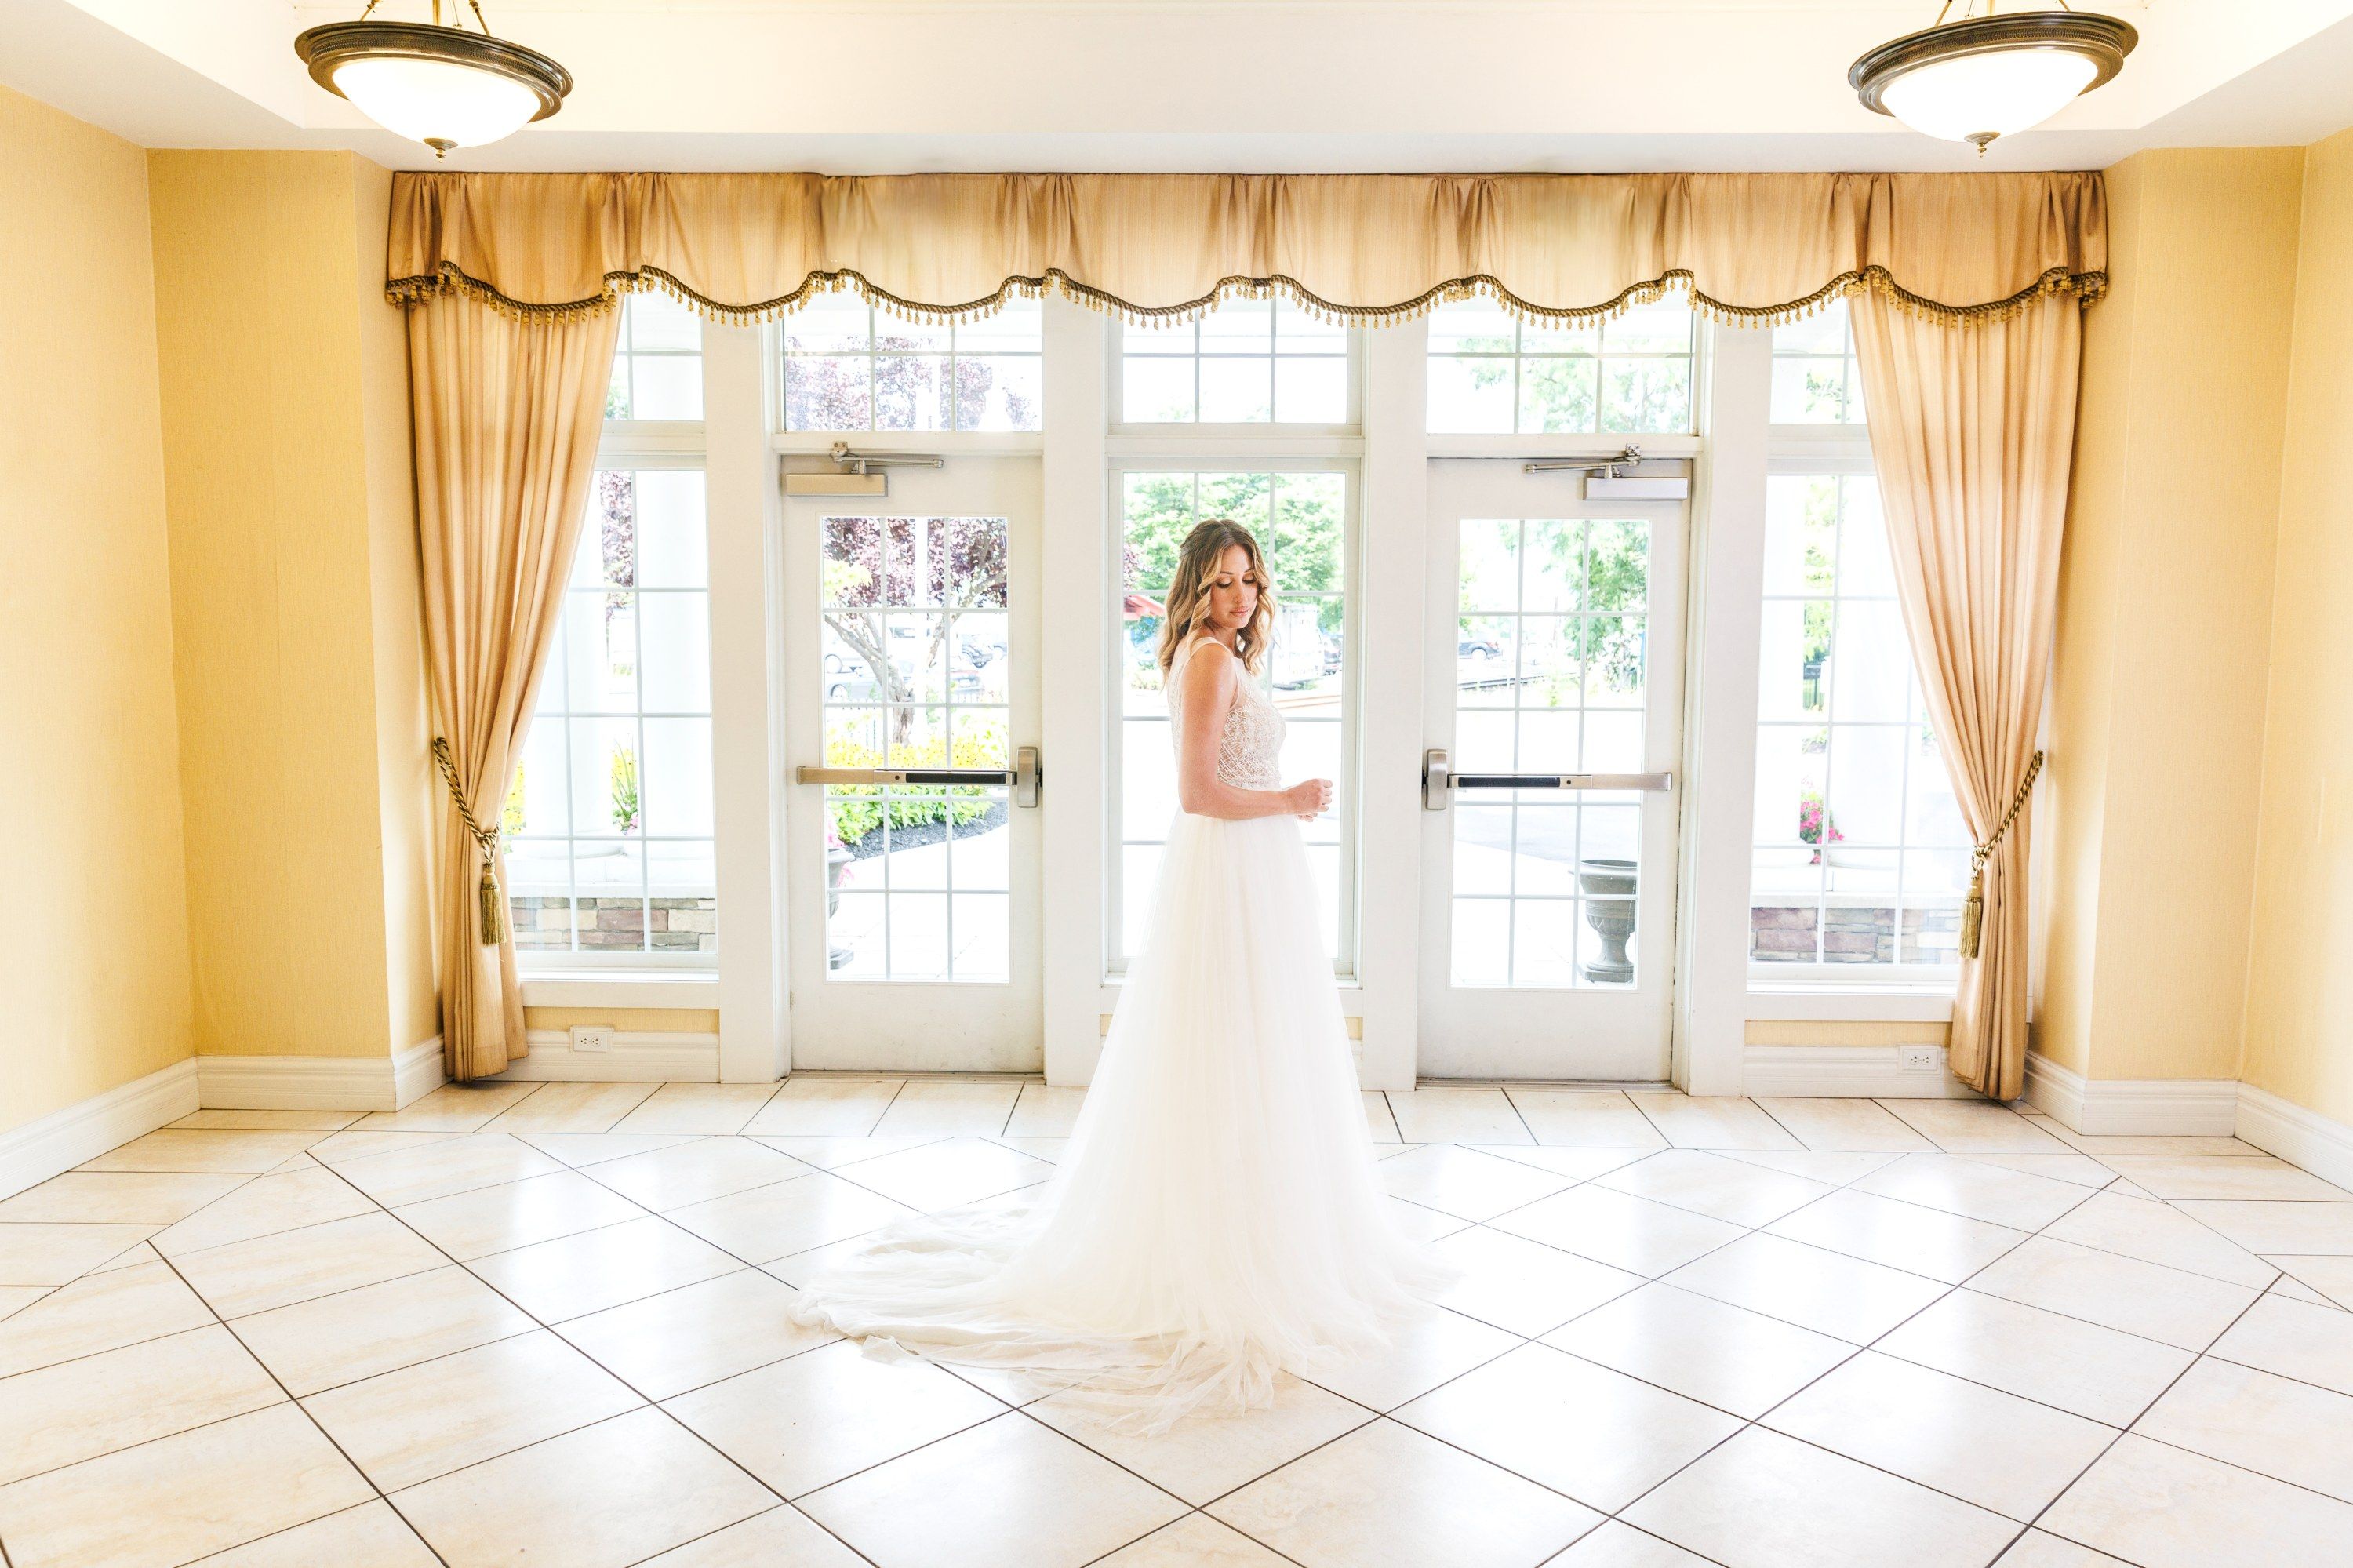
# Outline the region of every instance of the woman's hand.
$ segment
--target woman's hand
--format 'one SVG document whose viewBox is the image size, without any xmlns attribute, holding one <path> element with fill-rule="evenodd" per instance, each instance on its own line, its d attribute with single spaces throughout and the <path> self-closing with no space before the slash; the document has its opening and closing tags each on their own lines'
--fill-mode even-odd
<svg viewBox="0 0 2353 1568">
<path fill-rule="evenodd" d="M 1292 787 L 1285 793 L 1293 814 L 1304 821 L 1312 821 L 1319 815 L 1330 809 L 1334 787 L 1329 779 L 1313 779 Z"/>
</svg>

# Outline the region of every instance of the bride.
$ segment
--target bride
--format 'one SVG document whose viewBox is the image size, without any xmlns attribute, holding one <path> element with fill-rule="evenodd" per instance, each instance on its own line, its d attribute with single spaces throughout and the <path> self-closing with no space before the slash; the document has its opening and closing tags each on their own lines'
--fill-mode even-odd
<svg viewBox="0 0 2353 1568">
<path fill-rule="evenodd" d="M 1054 1175 L 1027 1209 L 979 1208 L 899 1221 L 807 1282 L 793 1318 L 934 1361 L 1016 1369 L 1084 1388 L 1123 1426 L 1158 1430 L 1194 1410 L 1238 1411 L 1271 1402 L 1279 1372 L 1310 1373 L 1377 1345 L 1446 1273 L 1394 1227 L 1375 1164 L 1299 824 L 1330 807 L 1329 780 L 1282 787 L 1277 768 L 1286 724 L 1257 681 L 1271 635 L 1272 587 L 1257 541 L 1236 522 L 1200 522 L 1181 545 L 1158 652 L 1175 737 L 1180 810 L 1169 832 L 1143 951 L 1134 959 L 1094 1076 Z"/>
</svg>

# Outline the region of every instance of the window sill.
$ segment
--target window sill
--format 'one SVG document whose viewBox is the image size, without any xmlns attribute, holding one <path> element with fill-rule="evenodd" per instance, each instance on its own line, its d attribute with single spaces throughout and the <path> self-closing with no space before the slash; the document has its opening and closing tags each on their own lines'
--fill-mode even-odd
<svg viewBox="0 0 2353 1568">
<path fill-rule="evenodd" d="M 525 1007 L 645 1009 L 715 1009 L 721 1004 L 718 977 L 707 972 L 677 973 L 576 971 L 554 974 L 525 975 L 522 981 Z"/>
<path fill-rule="evenodd" d="M 1746 995 L 1746 1017 L 1752 1021 L 1949 1022 L 1955 995 L 1950 986 L 1891 983 L 1872 987 L 1797 985 L 1749 987 Z"/>
</svg>

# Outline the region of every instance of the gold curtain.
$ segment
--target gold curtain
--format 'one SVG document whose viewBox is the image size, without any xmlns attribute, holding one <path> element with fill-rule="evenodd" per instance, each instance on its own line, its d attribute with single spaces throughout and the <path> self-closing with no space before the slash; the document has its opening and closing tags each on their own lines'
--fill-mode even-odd
<svg viewBox="0 0 2353 1568">
<path fill-rule="evenodd" d="M 459 1082 L 501 1072 L 527 1051 L 511 922 L 505 918 L 503 867 L 496 863 L 498 930 L 488 931 L 481 850 L 460 819 L 469 812 L 495 833 L 562 605 L 567 574 L 586 510 L 619 317 L 515 317 L 463 293 L 417 302 L 407 311 L 417 489 L 429 683 L 436 724 L 464 803 L 447 798 L 436 892 L 442 933 L 443 1036 L 447 1075 Z"/>
<path fill-rule="evenodd" d="M 1327 315 L 1368 323 L 1399 321 L 1475 290 L 1533 319 L 1586 321 L 1680 284 L 1717 317 L 1775 320 L 1856 288 L 1949 320 L 2011 313 L 2050 291 L 2094 295 L 2105 286 L 2105 220 L 2101 176 L 2077 173 L 1468 175 L 942 175 L 828 178 L 807 174 L 396 174 L 387 285 L 398 300 L 462 290 L 512 311 L 563 316 L 610 310 L 618 290 L 659 286 L 721 320 L 780 315 L 821 289 L 852 288 L 909 316 L 952 320 L 993 310 L 1009 297 L 1053 291 L 1134 319 L 1184 319 L 1228 296 L 1279 291 Z"/>
<path fill-rule="evenodd" d="M 2051 297 L 2013 317 L 1956 332 L 1891 308 L 1874 296 L 1853 302 L 1852 327 L 1867 392 L 1867 418 L 1899 596 L 1920 686 L 1962 812 L 1975 842 L 1986 843 L 2029 786 L 2048 669 L 2074 427 L 2082 329 L 2076 301 Z M 1963 957 L 1948 1044 L 1952 1072 L 1989 1097 L 2012 1100 L 2024 1089 L 2029 967 L 2026 885 L 2031 811 L 2023 809 L 1983 864 L 1979 952 Z"/>
</svg>

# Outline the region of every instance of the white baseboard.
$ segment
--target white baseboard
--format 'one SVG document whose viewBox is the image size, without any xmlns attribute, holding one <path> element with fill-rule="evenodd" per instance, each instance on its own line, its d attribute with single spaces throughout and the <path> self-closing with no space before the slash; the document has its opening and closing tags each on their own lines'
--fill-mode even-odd
<svg viewBox="0 0 2353 1568">
<path fill-rule="evenodd" d="M 2237 1106 L 2236 1136 L 2327 1181 L 2353 1190 L 2353 1128 L 2252 1086 L 2241 1084 Z"/>
<path fill-rule="evenodd" d="M 1742 1089 L 1748 1097 L 1797 1097 L 1978 1098 L 1978 1092 L 1950 1075 L 1945 1048 L 1919 1046 L 1794 1046 L 1750 1045 L 1744 1047 Z M 1905 1065 L 1905 1051 L 1932 1050 L 1932 1066 L 1915 1067 Z"/>
<path fill-rule="evenodd" d="M 443 1040 L 438 1034 L 394 1054 L 393 1066 L 395 1108 L 404 1107 L 442 1086 L 446 1079 Z"/>
<path fill-rule="evenodd" d="M 598 1052 L 576 1051 L 566 1031 L 533 1030 L 529 1036 L 529 1054 L 491 1081 L 719 1082 L 718 1035 L 707 1033 L 665 1032 L 615 1032 L 610 1049 Z"/>
<path fill-rule="evenodd" d="M 2241 1120 L 2241 1084 L 2230 1079 L 2140 1080 L 2090 1079 L 2040 1054 L 2030 1052 L 2026 1064 L 2026 1099 L 2072 1130 L 2087 1135 L 2231 1136 Z"/>
<path fill-rule="evenodd" d="M 197 1067 L 192 1057 L 0 1134 L 0 1196 L 5 1198 L 200 1108 Z"/>
<path fill-rule="evenodd" d="M 204 1055 L 195 1065 L 204 1108 L 394 1111 L 408 1104 L 443 1082 L 442 1046 L 438 1036 L 387 1056 L 350 1057 L 316 1055 Z"/>
</svg>

